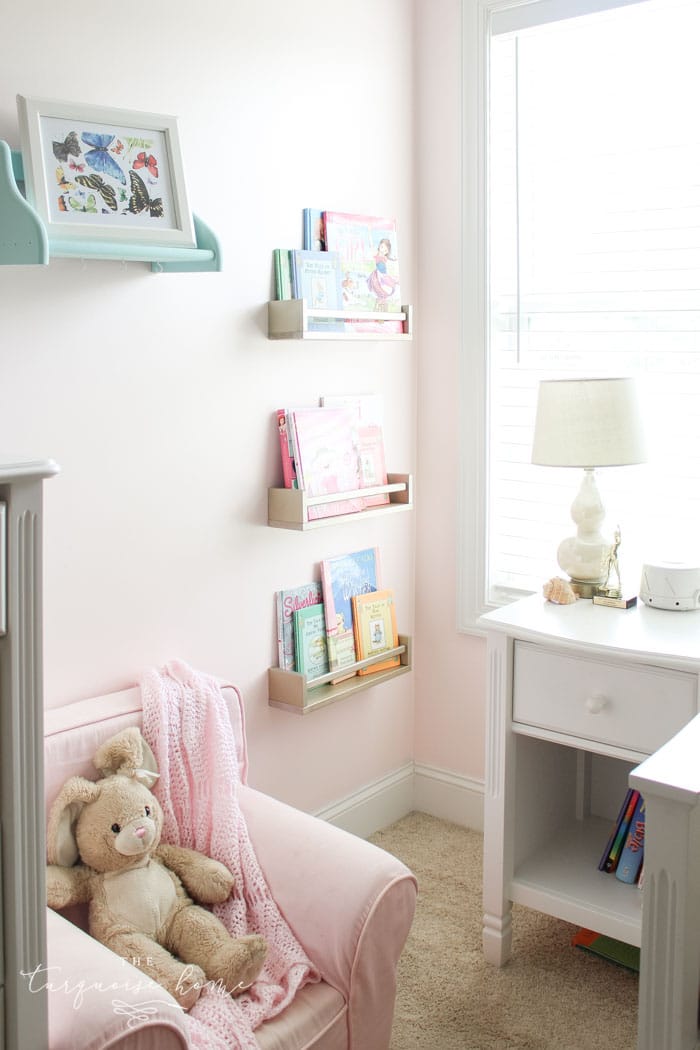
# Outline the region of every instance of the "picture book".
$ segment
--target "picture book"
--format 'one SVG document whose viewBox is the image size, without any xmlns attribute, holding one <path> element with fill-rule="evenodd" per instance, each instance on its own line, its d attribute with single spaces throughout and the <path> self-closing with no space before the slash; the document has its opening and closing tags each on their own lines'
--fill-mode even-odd
<svg viewBox="0 0 700 1050">
<path fill-rule="evenodd" d="M 340 257 L 337 252 L 327 251 L 314 251 L 299 249 L 292 251 L 292 282 L 295 299 L 304 299 L 310 309 L 342 309 L 343 301 L 342 297 Z M 309 317 L 308 322 L 308 331 L 345 331 L 345 321 L 332 316 L 327 317 Z"/>
<path fill-rule="evenodd" d="M 286 670 L 295 670 L 295 656 L 293 614 L 296 610 L 316 605 L 322 601 L 322 590 L 320 582 L 314 581 L 306 584 L 276 592 L 276 611 L 279 667 Z"/>
<path fill-rule="evenodd" d="M 306 676 L 309 680 L 320 677 L 329 671 L 323 603 L 312 605 L 294 610 L 293 617 L 295 644 L 296 670 Z"/>
<path fill-rule="evenodd" d="M 298 488 L 293 452 L 290 442 L 289 428 L 287 421 L 287 412 L 283 409 L 277 409 L 275 415 L 275 422 L 278 432 L 280 447 L 281 458 L 284 487 L 289 488 Z"/>
<path fill-rule="evenodd" d="M 355 647 L 358 660 L 363 660 L 399 646 L 393 592 L 390 588 L 372 593 L 355 595 L 352 599 L 353 621 Z M 367 675 L 400 665 L 400 656 L 395 656 L 358 670 L 358 675 Z"/>
<path fill-rule="evenodd" d="M 322 209 L 308 208 L 303 208 L 303 248 L 308 250 L 323 251 L 326 249 L 324 236 L 323 213 Z"/>
<path fill-rule="evenodd" d="M 330 671 L 340 669 L 356 661 L 352 613 L 352 596 L 378 591 L 381 586 L 380 557 L 378 548 L 374 547 L 325 559 L 321 562 L 321 575 Z"/>
<path fill-rule="evenodd" d="M 306 409 L 293 410 L 287 417 L 291 432 L 298 486 L 310 496 L 357 491 L 361 486 L 357 429 L 352 411 L 344 408 L 335 409 L 315 407 Z M 309 507 L 309 520 L 358 512 L 364 509 L 363 499 L 359 496 Z"/>
<path fill-rule="evenodd" d="M 323 395 L 320 399 L 320 405 L 327 407 L 351 407 L 356 411 L 358 426 L 377 426 L 382 427 L 384 422 L 384 399 L 382 394 L 338 394 L 336 395 Z"/>
<path fill-rule="evenodd" d="M 358 437 L 361 486 L 365 488 L 387 484 L 387 475 L 385 463 L 383 435 L 381 427 L 374 426 L 359 426 L 358 431 Z M 381 493 L 363 497 L 365 507 L 385 505 L 391 501 L 388 493 Z"/>
<path fill-rule="evenodd" d="M 279 300 L 288 300 L 293 298 L 291 256 L 290 250 L 286 249 L 273 249 L 273 259 L 275 279 L 276 297 Z"/>
<path fill-rule="evenodd" d="M 325 211 L 323 215 L 326 250 L 338 252 L 341 260 L 343 305 L 348 309 L 375 312 L 399 312 L 401 308 L 397 230 L 395 219 L 331 211 Z M 403 325 L 399 320 L 370 320 L 348 321 L 358 331 L 403 332 Z"/>
<path fill-rule="evenodd" d="M 598 866 L 599 870 L 611 873 L 615 872 L 623 849 L 629 827 L 640 793 L 634 789 L 629 789 L 626 795 Z"/>
<path fill-rule="evenodd" d="M 640 948 L 581 927 L 574 935 L 572 939 L 572 945 L 635 972 L 639 972 L 640 966 Z"/>
<path fill-rule="evenodd" d="M 628 831 L 624 846 L 615 872 L 616 878 L 622 882 L 630 884 L 635 883 L 640 873 L 644 854 L 645 826 L 645 803 L 641 794 L 637 801 Z"/>
</svg>

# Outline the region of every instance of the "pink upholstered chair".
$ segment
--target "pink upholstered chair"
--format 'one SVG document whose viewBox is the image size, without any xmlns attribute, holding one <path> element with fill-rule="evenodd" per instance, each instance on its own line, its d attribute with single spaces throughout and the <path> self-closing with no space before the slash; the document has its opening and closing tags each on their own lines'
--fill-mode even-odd
<svg viewBox="0 0 700 1050">
<path fill-rule="evenodd" d="M 255 1034 L 261 1050 L 388 1050 L 396 989 L 396 965 L 412 922 L 416 897 L 415 877 L 400 861 L 368 843 L 248 787 L 246 740 L 237 740 L 242 784 L 240 800 L 255 851 L 272 893 L 292 929 L 324 980 L 304 987 L 284 1013 L 262 1025 Z M 174 1050 L 189 1046 L 186 1019 L 163 991 L 154 1007 L 152 989 L 138 990 L 141 974 L 82 930 L 79 913 L 66 917 L 50 910 L 47 915 L 50 1050 L 117 1048 L 124 1050 Z M 48 710 L 45 719 L 46 801 L 48 810 L 64 781 L 74 773 L 95 779 L 92 757 L 101 742 L 127 725 L 141 725 L 140 691 L 135 688 Z M 229 705 L 240 703 L 235 689 L 223 689 Z"/>
</svg>

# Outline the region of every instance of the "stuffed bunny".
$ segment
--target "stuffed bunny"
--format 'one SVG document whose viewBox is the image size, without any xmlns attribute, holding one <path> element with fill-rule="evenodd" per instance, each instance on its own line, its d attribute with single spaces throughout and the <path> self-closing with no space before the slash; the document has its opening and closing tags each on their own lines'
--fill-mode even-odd
<svg viewBox="0 0 700 1050">
<path fill-rule="evenodd" d="M 102 777 L 95 782 L 76 775 L 65 783 L 52 807 L 48 827 L 47 898 L 53 909 L 88 901 L 90 934 L 165 987 L 187 1011 L 196 1001 L 206 981 L 212 981 L 234 996 L 250 986 L 261 970 L 268 947 L 257 934 L 233 939 L 217 917 L 193 901 L 209 904 L 224 902 L 233 890 L 234 878 L 224 865 L 200 853 L 180 847 L 159 844 L 164 815 L 150 788 L 157 778 L 154 756 L 137 728 L 131 727 L 108 739 L 96 752 L 93 763 Z"/>
</svg>

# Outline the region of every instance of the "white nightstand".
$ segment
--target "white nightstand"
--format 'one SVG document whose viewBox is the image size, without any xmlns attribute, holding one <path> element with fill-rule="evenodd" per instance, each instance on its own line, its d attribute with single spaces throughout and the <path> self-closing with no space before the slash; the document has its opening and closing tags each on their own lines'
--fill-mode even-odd
<svg viewBox="0 0 700 1050">
<path fill-rule="evenodd" d="M 483 616 L 480 623 L 487 630 L 489 679 L 484 826 L 484 951 L 487 959 L 500 967 L 511 953 L 511 905 L 513 901 L 638 946 L 642 944 L 642 898 L 646 893 L 598 870 L 598 863 L 628 784 L 629 773 L 686 725 L 698 712 L 700 657 L 700 612 L 671 612 L 639 606 L 626 610 L 603 607 L 583 599 L 570 606 L 556 606 L 535 595 Z"/>
</svg>

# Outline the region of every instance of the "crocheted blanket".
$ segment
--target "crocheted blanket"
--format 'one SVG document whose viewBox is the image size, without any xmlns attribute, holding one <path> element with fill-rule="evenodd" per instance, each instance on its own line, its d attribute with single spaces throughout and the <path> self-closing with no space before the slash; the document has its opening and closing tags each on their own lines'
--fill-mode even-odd
<svg viewBox="0 0 700 1050">
<path fill-rule="evenodd" d="M 265 937 L 269 949 L 263 971 L 250 989 L 234 999 L 215 987 L 206 988 L 187 1016 L 191 1045 L 201 1050 L 257 1050 L 254 1030 L 264 1021 L 278 1014 L 290 1003 L 299 987 L 320 978 L 275 904 L 252 847 L 238 801 L 239 765 L 228 706 L 216 679 L 196 671 L 178 660 L 161 669 L 148 670 L 140 682 L 143 708 L 143 734 L 157 760 L 160 777 L 154 790 L 164 811 L 163 841 L 201 851 L 225 864 L 235 876 L 237 891 L 223 904 L 213 908 L 233 936 L 256 933 Z"/>
</svg>

